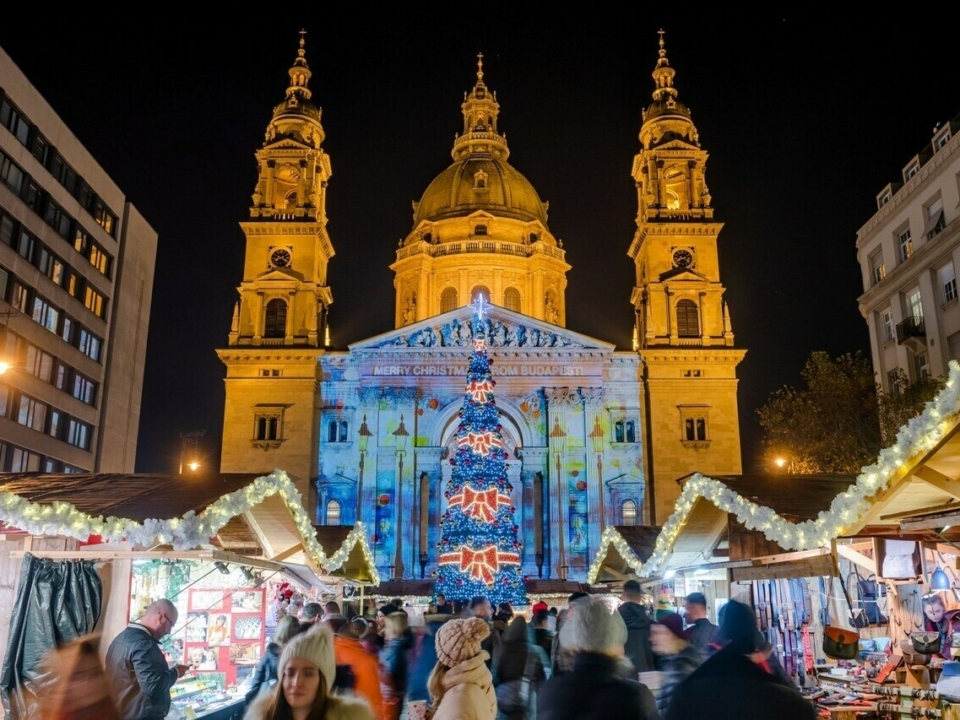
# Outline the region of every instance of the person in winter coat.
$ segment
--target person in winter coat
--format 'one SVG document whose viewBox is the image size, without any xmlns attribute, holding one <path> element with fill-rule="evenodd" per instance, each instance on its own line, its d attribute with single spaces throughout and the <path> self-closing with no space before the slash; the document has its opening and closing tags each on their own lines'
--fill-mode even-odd
<svg viewBox="0 0 960 720">
<path fill-rule="evenodd" d="M 297 635 L 287 642 L 283 648 L 278 666 L 279 682 L 271 693 L 259 696 L 248 708 L 243 720 L 375 720 L 372 710 L 363 698 L 334 695 L 332 688 L 336 670 L 334 651 L 333 634 L 330 628 L 323 625 L 313 625 L 310 629 Z"/>
<path fill-rule="evenodd" d="M 405 707 L 409 707 L 414 704 L 421 704 L 425 706 L 431 700 L 427 687 L 428 678 L 437 662 L 436 641 L 436 634 L 442 625 L 453 617 L 451 614 L 438 614 L 424 614 L 424 625 L 418 651 L 411 660 L 407 686 L 406 701 Z"/>
<path fill-rule="evenodd" d="M 571 666 L 569 671 L 554 676 L 544 684 L 538 695 L 537 710 L 538 720 L 661 720 L 651 691 L 636 679 L 632 666 L 624 656 L 624 648 L 627 638 L 627 628 L 619 613 L 611 613 L 603 602 L 593 602 L 588 605 L 580 605 L 573 614 L 568 615 L 558 635 L 563 648 L 570 656 Z M 703 712 L 688 717 L 705 717 Z"/>
<path fill-rule="evenodd" d="M 278 622 L 273 641 L 266 646 L 266 651 L 257 666 L 253 678 L 250 688 L 246 694 L 246 702 L 248 706 L 262 691 L 273 686 L 278 680 L 277 670 L 283 645 L 296 634 L 307 629 L 308 625 L 300 622 L 294 615 L 286 615 Z"/>
<path fill-rule="evenodd" d="M 641 585 L 635 580 L 627 580 L 623 586 L 623 601 L 618 610 L 627 628 L 627 641 L 625 647 L 625 655 L 631 662 L 636 672 L 646 672 L 654 669 L 654 658 L 650 640 L 651 626 L 650 616 L 642 600 Z"/>
<path fill-rule="evenodd" d="M 686 640 L 683 625 L 683 620 L 678 613 L 667 613 L 651 626 L 651 644 L 654 652 L 660 659 L 660 667 L 663 674 L 660 688 L 656 696 L 656 703 L 661 715 L 665 715 L 676 688 L 700 666 L 703 659 L 702 652 L 693 646 Z"/>
<path fill-rule="evenodd" d="M 710 657 L 674 691 L 664 720 L 684 720 L 691 717 L 702 717 L 708 708 L 710 720 L 766 720 L 773 717 L 779 720 L 815 720 L 816 714 L 813 704 L 802 696 L 792 684 L 765 670 L 751 657 L 757 648 L 757 633 L 755 612 L 745 604 L 731 600 L 726 606 L 718 635 L 727 641 L 722 648 Z"/>
<path fill-rule="evenodd" d="M 353 694 L 367 700 L 376 718 L 382 717 L 382 698 L 379 673 L 379 665 L 377 656 L 370 654 L 363 646 L 358 639 L 355 626 L 350 623 L 343 623 L 334 633 L 334 650 L 336 666 L 347 666 L 354 681 Z"/>
<path fill-rule="evenodd" d="M 437 631 L 435 645 L 438 660 L 428 680 L 428 688 L 431 698 L 432 720 L 495 720 L 497 712 L 497 702 L 490 671 L 487 666 L 488 654 L 480 648 L 482 641 L 487 638 L 491 630 L 486 620 L 480 617 L 447 620 Z"/>
<path fill-rule="evenodd" d="M 381 691 L 384 710 L 382 717 L 386 720 L 398 720 L 402 709 L 407 685 L 409 654 L 413 640 L 412 634 L 408 633 L 408 617 L 405 612 L 399 611 L 390 614 L 384 620 L 384 645 L 379 654 Z"/>
<path fill-rule="evenodd" d="M 547 678 L 544 665 L 550 662 L 540 647 L 529 641 L 526 619 L 518 614 L 504 630 L 503 641 L 495 653 L 492 665 L 492 672 L 498 700 L 498 717 L 502 720 L 525 720 L 533 715 L 533 710 L 536 706 L 536 693 Z M 525 679 L 527 683 L 528 693 L 523 706 L 513 708 L 508 702 L 516 702 L 517 695 L 511 690 Z"/>
</svg>

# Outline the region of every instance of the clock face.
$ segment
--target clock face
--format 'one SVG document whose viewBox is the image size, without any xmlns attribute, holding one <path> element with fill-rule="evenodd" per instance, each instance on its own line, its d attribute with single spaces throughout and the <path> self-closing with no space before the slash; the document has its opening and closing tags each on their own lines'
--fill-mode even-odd
<svg viewBox="0 0 960 720">
<path fill-rule="evenodd" d="M 673 259 L 675 266 L 680 267 L 688 267 L 692 265 L 693 261 L 693 256 L 690 251 L 683 249 L 679 249 L 674 252 Z"/>
<path fill-rule="evenodd" d="M 271 255 L 270 260 L 272 265 L 276 267 L 286 267 L 290 264 L 291 256 L 290 252 L 285 249 L 276 249 Z"/>
</svg>

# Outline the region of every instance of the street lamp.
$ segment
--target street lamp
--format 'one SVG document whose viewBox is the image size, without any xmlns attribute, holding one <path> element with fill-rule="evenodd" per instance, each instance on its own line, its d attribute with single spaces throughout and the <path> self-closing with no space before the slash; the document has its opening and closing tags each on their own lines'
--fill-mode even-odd
<svg viewBox="0 0 960 720">
<path fill-rule="evenodd" d="M 593 443 L 594 450 L 597 455 L 597 474 L 599 486 L 599 502 L 600 530 L 602 535 L 604 529 L 605 521 L 604 494 L 602 456 L 605 434 L 601 425 L 600 416 L 598 413 L 595 417 L 595 424 L 589 436 Z"/>
<path fill-rule="evenodd" d="M 184 464 L 192 472 L 196 472 L 201 466 L 197 457 L 199 449 L 199 439 L 205 435 L 205 429 L 201 429 L 185 433 L 180 433 L 181 444 L 180 453 L 178 474 L 184 474 Z M 188 443 L 192 446 L 193 453 L 191 459 L 185 463 L 185 459 Z"/>
<path fill-rule="evenodd" d="M 357 496 L 356 521 L 360 521 L 361 517 L 363 490 L 363 482 L 365 458 L 367 454 L 369 440 L 373 434 L 368 428 L 366 415 L 364 413 L 361 425 L 358 431 L 358 441 L 360 457 L 359 462 L 359 470 Z"/>
<path fill-rule="evenodd" d="M 558 521 L 558 577 L 562 580 L 566 580 L 566 567 L 564 543 L 563 511 L 562 502 L 562 457 L 565 447 L 565 441 L 567 434 L 560 428 L 559 418 L 555 418 L 555 424 L 550 434 L 551 446 L 555 451 L 556 461 L 556 498 Z"/>
<path fill-rule="evenodd" d="M 397 484 L 396 517 L 396 551 L 394 567 L 394 575 L 399 578 L 403 577 L 404 569 L 402 558 L 402 534 L 401 530 L 402 514 L 402 485 L 403 463 L 409 434 L 404 424 L 404 416 L 401 414 L 399 426 L 393 433 L 395 437 L 396 450 L 399 466 Z"/>
</svg>

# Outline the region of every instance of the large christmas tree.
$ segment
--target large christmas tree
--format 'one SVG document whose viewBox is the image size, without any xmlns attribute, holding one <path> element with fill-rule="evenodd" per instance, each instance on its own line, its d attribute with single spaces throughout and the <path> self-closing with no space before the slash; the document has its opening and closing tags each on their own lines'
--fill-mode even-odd
<svg viewBox="0 0 960 720">
<path fill-rule="evenodd" d="M 507 478 L 499 415 L 493 391 L 495 385 L 490 372 L 491 361 L 486 352 L 484 311 L 486 307 L 481 296 L 473 306 L 476 312 L 473 328 L 473 351 L 469 360 L 464 399 L 456 438 L 457 444 L 451 479 L 444 494 L 449 504 L 440 524 L 439 563 L 435 590 L 452 600 L 468 600 L 475 596 L 485 596 L 495 605 L 507 601 L 515 605 L 526 604 L 525 588 L 520 568 L 520 546 L 514 508 L 509 500 L 512 487 Z"/>
</svg>

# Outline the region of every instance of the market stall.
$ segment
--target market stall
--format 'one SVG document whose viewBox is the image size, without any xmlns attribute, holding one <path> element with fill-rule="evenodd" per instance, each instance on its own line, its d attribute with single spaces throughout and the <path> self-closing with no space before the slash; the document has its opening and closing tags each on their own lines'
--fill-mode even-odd
<svg viewBox="0 0 960 720">
<path fill-rule="evenodd" d="M 361 524 L 345 530 L 343 544 L 323 549 L 293 483 L 281 470 L 266 476 L 234 474 L 205 476 L 125 475 L 0 475 L 0 517 L 5 531 L 0 538 L 0 611 L 15 619 L 9 627 L 0 627 L 0 637 L 6 650 L 1 689 L 5 708 L 24 709 L 42 688 L 44 680 L 35 670 L 42 653 L 73 637 L 93 632 L 102 636 L 101 654 L 129 620 L 139 618 L 150 601 L 166 596 L 179 608 L 179 622 L 162 644 L 170 662 L 184 662 L 192 671 L 171 692 L 178 713 L 215 720 L 241 713 L 243 683 L 257 663 L 278 617 L 332 589 L 354 570 L 364 579 L 377 579 Z M 53 593 L 63 581 L 55 572 L 74 566 L 83 570 L 82 597 L 93 598 L 83 623 L 75 619 L 30 617 L 23 612 L 37 583 L 19 581 L 22 573 L 54 571 Z"/>
</svg>

